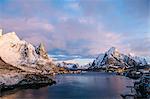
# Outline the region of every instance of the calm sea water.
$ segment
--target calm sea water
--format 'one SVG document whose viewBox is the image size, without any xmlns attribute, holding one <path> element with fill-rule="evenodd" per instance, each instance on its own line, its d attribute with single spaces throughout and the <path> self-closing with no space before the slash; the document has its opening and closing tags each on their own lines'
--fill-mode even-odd
<svg viewBox="0 0 150 99">
<path fill-rule="evenodd" d="M 21 90 L 9 95 L 2 97 L 2 99 L 122 99 L 120 95 L 120 94 L 124 93 L 128 93 L 131 91 L 125 87 L 129 85 L 133 85 L 133 81 L 129 79 L 122 76 L 118 76 L 114 74 L 103 73 L 93 72 L 86 72 L 88 73 L 80 74 L 70 74 L 58 75 L 55 77 L 54 78 L 57 82 L 57 84 L 51 86 L 38 89 L 31 89 Z"/>
</svg>

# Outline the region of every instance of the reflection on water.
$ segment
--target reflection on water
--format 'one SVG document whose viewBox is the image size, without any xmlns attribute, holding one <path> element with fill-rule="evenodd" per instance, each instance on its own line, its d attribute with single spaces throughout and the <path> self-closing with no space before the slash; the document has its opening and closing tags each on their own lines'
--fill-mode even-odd
<svg viewBox="0 0 150 99">
<path fill-rule="evenodd" d="M 2 97 L 2 99 L 121 99 L 120 94 L 125 92 L 129 92 L 131 90 L 127 90 L 125 86 L 130 85 L 134 84 L 132 83 L 133 81 L 127 78 L 121 76 L 117 76 L 113 74 L 100 73 L 94 72 L 87 72 L 89 73 L 81 74 L 73 74 L 59 75 L 55 77 L 55 78 L 58 84 L 47 87 L 42 88 L 37 90 L 35 89 L 22 90 L 17 92 L 13 94 Z"/>
</svg>

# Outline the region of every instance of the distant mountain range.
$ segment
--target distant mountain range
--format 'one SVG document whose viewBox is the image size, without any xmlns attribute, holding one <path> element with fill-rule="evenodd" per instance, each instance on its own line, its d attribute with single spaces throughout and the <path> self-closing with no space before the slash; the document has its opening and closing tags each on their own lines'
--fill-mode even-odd
<svg viewBox="0 0 150 99">
<path fill-rule="evenodd" d="M 125 67 L 140 66 L 144 66 L 148 65 L 148 60 L 147 62 L 146 58 L 138 57 L 139 56 L 126 55 L 121 53 L 114 47 L 110 48 L 109 50 L 102 54 L 98 54 L 100 55 L 93 61 L 94 62 L 89 65 L 92 65 L 88 68 L 94 69 L 92 68 L 97 68 L 109 66 L 116 66 Z"/>
<path fill-rule="evenodd" d="M 59 63 L 57 63 L 58 68 L 59 67 L 63 67 L 67 69 L 74 70 L 79 69 L 79 65 L 76 63 L 63 62 Z"/>
<path fill-rule="evenodd" d="M 44 48 L 43 44 L 41 44 L 37 47 L 35 47 L 31 44 L 25 41 L 20 39 L 16 34 L 15 32 L 5 33 L 7 34 L 2 34 L 2 30 L 0 33 L 0 58 L 7 63 L 13 66 L 24 70 L 28 70 L 33 72 L 35 69 L 35 71 L 43 69 L 42 71 L 50 70 L 51 68 L 48 63 L 52 63 L 52 59 L 48 57 L 48 55 Z M 127 55 L 120 53 L 114 46 L 107 51 L 105 53 L 101 54 L 90 64 L 90 68 L 97 68 L 105 66 L 119 66 L 123 67 L 138 66 L 144 66 L 148 65 L 148 61 L 144 58 L 130 55 Z M 59 57 L 68 58 L 68 56 L 61 55 L 61 57 L 59 54 Z M 82 58 L 79 56 L 70 56 L 73 58 Z M 40 66 L 43 65 L 45 66 Z M 87 67 L 86 65 L 85 67 Z"/>
</svg>

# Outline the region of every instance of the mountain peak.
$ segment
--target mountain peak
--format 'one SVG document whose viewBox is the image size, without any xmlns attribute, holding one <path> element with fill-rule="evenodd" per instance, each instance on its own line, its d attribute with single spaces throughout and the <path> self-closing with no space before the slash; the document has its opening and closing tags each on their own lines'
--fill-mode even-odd
<svg viewBox="0 0 150 99">
<path fill-rule="evenodd" d="M 36 53 L 40 55 L 41 57 L 45 59 L 49 59 L 48 55 L 46 51 L 43 43 L 39 43 L 41 44 L 36 48 Z"/>
<path fill-rule="evenodd" d="M 2 40 L 5 41 L 3 40 L 7 41 L 11 41 L 15 42 L 16 41 L 20 41 L 19 37 L 17 36 L 15 32 L 11 32 L 4 34 L 2 34 L 2 30 L 0 31 L 1 33 L 0 35 Z"/>
<path fill-rule="evenodd" d="M 119 52 L 118 51 L 115 47 L 111 47 L 107 52 L 108 55 L 114 54 Z"/>
<path fill-rule="evenodd" d="M 89 68 L 98 68 L 102 66 L 122 66 L 120 67 L 129 66 L 142 66 L 147 65 L 147 60 L 144 58 L 135 56 L 127 55 L 124 54 L 119 52 L 115 47 L 111 47 L 105 54 L 101 54 L 93 61 L 92 65 L 93 66 Z"/>
</svg>

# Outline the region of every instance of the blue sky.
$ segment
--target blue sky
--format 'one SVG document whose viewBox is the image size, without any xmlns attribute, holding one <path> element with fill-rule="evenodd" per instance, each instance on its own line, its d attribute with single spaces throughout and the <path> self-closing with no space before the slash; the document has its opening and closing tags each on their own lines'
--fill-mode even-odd
<svg viewBox="0 0 150 99">
<path fill-rule="evenodd" d="M 22 38 L 30 42 L 31 43 L 36 45 L 42 42 L 45 44 L 47 51 L 51 54 L 72 55 L 76 55 L 84 57 L 92 57 L 98 54 L 107 50 L 111 47 L 114 46 L 124 53 L 132 53 L 137 55 L 144 56 L 150 55 L 150 14 L 149 16 L 150 10 L 150 0 L 0 0 L 0 28 L 4 29 L 5 32 L 14 31 Z"/>
</svg>

